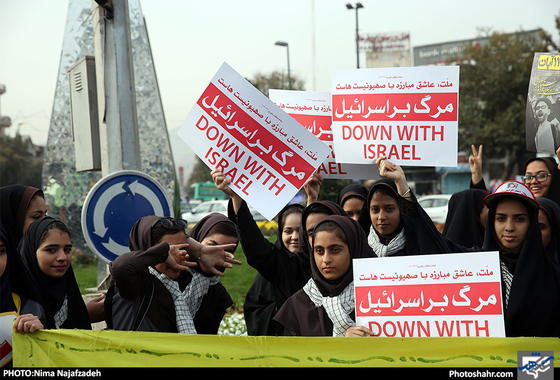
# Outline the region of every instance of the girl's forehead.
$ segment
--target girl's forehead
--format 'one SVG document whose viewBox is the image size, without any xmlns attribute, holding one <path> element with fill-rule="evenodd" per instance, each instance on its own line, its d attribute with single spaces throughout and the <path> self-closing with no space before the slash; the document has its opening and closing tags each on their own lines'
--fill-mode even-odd
<svg viewBox="0 0 560 380">
<path fill-rule="evenodd" d="M 512 197 L 504 197 L 503 199 L 499 200 L 496 206 L 496 213 L 516 213 L 514 214 L 523 213 L 527 213 L 527 208 L 524 203 L 520 200 L 516 199 Z"/>
<path fill-rule="evenodd" d="M 50 242 L 56 241 L 58 242 L 60 241 L 69 242 L 66 244 L 70 244 L 70 235 L 65 231 L 60 230 L 55 228 L 51 229 L 49 229 L 46 233 L 42 243 L 41 245 L 44 245 Z"/>
<path fill-rule="evenodd" d="M 528 164 L 525 171 L 528 172 L 548 171 L 548 167 L 547 166 L 543 161 L 539 160 L 534 160 Z"/>
</svg>

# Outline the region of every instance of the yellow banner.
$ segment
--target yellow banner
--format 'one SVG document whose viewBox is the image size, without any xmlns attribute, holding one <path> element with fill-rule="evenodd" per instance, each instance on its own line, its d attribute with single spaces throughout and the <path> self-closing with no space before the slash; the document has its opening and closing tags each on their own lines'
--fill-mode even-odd
<svg viewBox="0 0 560 380">
<path fill-rule="evenodd" d="M 537 69 L 542 70 L 560 70 L 560 55 L 541 55 L 539 58 Z"/>
<path fill-rule="evenodd" d="M 560 352 L 560 339 L 550 338 L 330 338 L 219 336 L 137 332 L 68 330 L 42 330 L 31 334 L 13 334 L 13 353 L 14 367 L 54 367 L 81 368 L 122 367 L 396 367 L 476 367 L 485 368 L 506 367 L 517 368 L 517 351 L 549 351 Z"/>
</svg>

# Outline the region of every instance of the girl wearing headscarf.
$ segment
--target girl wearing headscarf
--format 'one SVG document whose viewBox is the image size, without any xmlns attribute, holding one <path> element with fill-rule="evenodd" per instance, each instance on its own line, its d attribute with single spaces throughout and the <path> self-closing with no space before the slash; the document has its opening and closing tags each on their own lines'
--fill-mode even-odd
<svg viewBox="0 0 560 380">
<path fill-rule="evenodd" d="M 553 258 L 546 251 L 543 245 L 538 219 L 539 205 L 531 191 L 522 183 L 515 181 L 506 181 L 497 188 L 495 192 L 484 199 L 489 210 L 482 251 L 498 251 L 500 256 L 503 294 L 502 298 L 504 309 L 506 336 L 560 337 L 560 325 L 558 321 L 560 314 L 560 268 Z"/>
<path fill-rule="evenodd" d="M 20 294 L 39 303 L 43 309 L 45 321 L 44 326 L 48 329 L 57 329 L 61 328 L 70 329 L 91 329 L 90 317 L 76 281 L 71 264 L 72 255 L 71 251 L 72 247 L 70 233 L 65 224 L 51 217 L 46 217 L 30 224 L 20 243 L 19 250 L 24 268 L 23 272 L 25 287 Z"/>
<path fill-rule="evenodd" d="M 550 199 L 543 197 L 537 198 L 537 200 L 540 206 L 538 217 L 543 243 L 543 245 L 547 251 L 554 259 L 558 263 L 560 263 L 560 206 Z"/>
<path fill-rule="evenodd" d="M 210 286 L 207 293 L 203 298 L 200 306 L 194 317 L 194 322 L 196 330 L 198 334 L 217 334 L 218 332 L 220 323 L 228 308 L 232 306 L 233 302 L 229 294 L 220 281 L 218 281 Z M 218 213 L 212 213 L 203 218 L 188 232 L 187 236 L 190 237 L 204 245 L 213 246 L 218 245 L 235 244 L 235 247 L 227 250 L 233 254 L 239 241 L 235 224 L 222 214 Z M 184 272 L 183 275 L 192 279 L 193 275 L 190 271 L 197 272 L 205 276 L 210 276 L 198 267 L 191 267 L 189 272 Z"/>
<path fill-rule="evenodd" d="M 2 227 L 0 225 L 0 283 L 1 287 L 0 292 L 1 297 L 0 310 L 0 334 L 2 341 L 3 348 L 0 352 L 0 367 L 7 368 L 12 366 L 12 331 L 21 333 L 32 332 L 45 327 L 40 319 L 42 312 L 38 303 L 21 296 L 16 293 L 12 292 L 11 282 L 9 277 L 10 269 L 7 240 Z"/>
<path fill-rule="evenodd" d="M 285 302 L 284 306 L 280 309 L 275 318 L 284 327 L 286 335 L 299 336 L 345 336 L 348 330 L 355 325 L 355 305 L 353 279 L 352 259 L 359 258 L 376 257 L 368 245 L 363 232 L 357 222 L 346 216 L 333 215 L 327 217 L 316 225 L 313 235 L 313 253 L 310 258 L 311 278 L 303 287 Z"/>
<path fill-rule="evenodd" d="M 303 251 L 307 253 L 308 258 L 312 250 L 312 243 L 313 231 L 316 225 L 323 219 L 330 215 L 338 215 L 347 216 L 347 215 L 343 208 L 337 203 L 330 201 L 316 201 L 313 203 L 308 205 L 304 210 L 302 216 L 302 224 L 301 231 Z"/>
<path fill-rule="evenodd" d="M 22 266 L 21 261 L 17 252 L 18 246 L 25 232 L 31 223 L 46 216 L 47 209 L 43 193 L 40 189 L 30 186 L 16 184 L 2 187 L 0 189 L 0 222 L 4 230 L 6 242 L 8 246 L 8 253 L 11 263 L 11 277 L 12 285 L 15 290 L 19 290 L 22 277 L 19 273 Z"/>
<path fill-rule="evenodd" d="M 204 259 L 203 245 L 186 235 L 187 222 L 181 219 L 152 216 L 146 216 L 137 221 L 131 231 L 129 238 L 129 252 L 119 256 L 109 266 L 115 285 L 108 293 L 105 305 L 109 328 L 117 330 L 131 330 L 165 332 L 174 332 L 190 334 L 197 334 L 193 319 L 201 304 L 203 298 L 210 286 L 218 282 L 218 276 L 206 276 L 194 271 L 191 278 L 185 275 L 184 271 L 198 264 L 187 261 L 187 246 L 193 252 L 198 252 L 195 258 L 204 271 L 214 274 L 222 274 Z M 235 262 L 231 253 L 226 251 L 225 260 L 218 261 L 217 265 L 231 267 L 230 262 Z M 234 244 L 216 246 L 218 247 L 209 251 L 216 252 L 235 248 Z"/>
<path fill-rule="evenodd" d="M 273 317 L 286 300 L 294 292 L 293 287 L 277 286 L 282 284 L 282 282 L 271 283 L 259 272 L 255 277 L 254 281 L 246 295 L 244 305 L 244 313 L 248 335 L 260 336 L 263 335 L 276 336 L 282 334 L 282 328 L 277 322 L 273 321 Z M 301 217 L 304 207 L 299 204 L 289 204 L 280 211 L 277 216 L 277 221 L 278 227 L 276 241 L 274 244 L 274 251 L 281 252 L 288 257 L 295 255 L 303 256 L 302 250 L 300 233 L 301 221 Z M 279 277 L 272 277 L 277 280 Z"/>
<path fill-rule="evenodd" d="M 560 205 L 560 170 L 554 158 L 550 157 L 536 157 L 528 160 L 525 164 L 523 180 L 526 186 L 529 188 L 536 198 L 545 197 L 550 199 Z"/>
<path fill-rule="evenodd" d="M 358 184 L 352 184 L 347 186 L 341 190 L 337 197 L 336 203 L 340 205 L 348 215 L 350 217 L 353 219 L 358 220 L 359 215 L 365 201 L 367 197 L 368 190 L 365 186 Z"/>
<path fill-rule="evenodd" d="M 447 216 L 442 235 L 452 241 L 465 247 L 478 247 L 482 246 L 488 210 L 484 203 L 484 199 L 489 193 L 488 191 L 475 188 L 471 188 L 453 194 L 449 200 Z"/>
<path fill-rule="evenodd" d="M 229 187 L 230 180 L 219 170 L 214 169 L 211 173 L 215 186 L 230 197 L 228 208 L 228 217 L 237 225 L 240 239 L 241 246 L 249 264 L 258 271 L 257 282 L 249 293 L 248 311 L 249 309 L 248 324 L 253 334 L 259 333 L 276 334 L 277 329 L 270 322 L 269 317 L 282 305 L 284 301 L 302 287 L 310 277 L 309 260 L 309 251 L 302 249 L 300 236 L 301 214 L 302 206 L 288 205 L 279 214 L 279 221 L 278 238 L 276 243 L 271 243 L 263 236 L 250 211 L 246 202 Z M 267 293 L 256 295 L 257 291 L 262 291 Z M 288 225 L 290 231 L 285 231 Z"/>
<path fill-rule="evenodd" d="M 369 191 L 368 197 L 361 211 L 358 221 L 367 235 L 368 242 L 378 257 L 444 253 L 451 252 L 457 252 L 455 245 L 447 239 L 442 238 L 441 234 L 436 228 L 428 215 L 418 204 L 414 195 L 408 185 L 403 171 L 399 166 L 385 160 L 385 156 L 377 159 L 377 164 L 380 168 L 381 179 L 375 182 Z"/>
</svg>

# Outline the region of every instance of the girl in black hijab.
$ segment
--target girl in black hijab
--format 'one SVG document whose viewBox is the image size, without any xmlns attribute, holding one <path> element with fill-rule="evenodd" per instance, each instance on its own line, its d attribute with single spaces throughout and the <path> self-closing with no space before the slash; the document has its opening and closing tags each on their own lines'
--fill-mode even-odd
<svg viewBox="0 0 560 380">
<path fill-rule="evenodd" d="M 552 200 L 544 197 L 541 197 L 536 199 L 540 206 L 538 218 L 544 247 L 557 263 L 560 263 L 560 206 Z"/>
<path fill-rule="evenodd" d="M 0 282 L 1 286 L 0 293 L 1 298 L 0 309 L 0 335 L 4 344 L 0 353 L 0 367 L 5 368 L 10 368 L 13 366 L 12 359 L 12 331 L 21 333 L 32 332 L 45 328 L 40 319 L 42 315 L 40 305 L 36 302 L 20 296 L 12 291 L 11 282 L 9 277 L 10 267 L 6 235 L 0 224 Z"/>
<path fill-rule="evenodd" d="M 43 192 L 39 189 L 29 186 L 16 184 L 5 186 L 0 188 L 0 222 L 4 230 L 6 242 L 8 247 L 8 254 L 11 265 L 10 275 L 13 287 L 17 292 L 23 285 L 21 281 L 23 277 L 20 273 L 22 266 L 20 257 L 17 250 L 24 233 L 32 222 L 46 216 L 47 209 L 44 198 Z"/>
<path fill-rule="evenodd" d="M 235 249 L 235 244 L 221 245 L 211 249 L 186 235 L 187 222 L 181 219 L 153 216 L 145 216 L 135 223 L 129 237 L 129 252 L 119 256 L 109 266 L 115 285 L 108 293 L 105 306 L 109 328 L 126 331 L 131 330 L 165 332 L 174 332 L 192 334 L 197 333 L 193 319 L 199 308 L 203 298 L 210 286 L 218 282 L 220 271 L 205 259 L 206 252 L 216 252 L 219 256 L 225 251 L 225 259 L 220 260 L 216 265 L 231 267 L 231 263 L 239 263 L 228 250 Z M 197 261 L 208 272 L 216 275 L 209 277 L 194 271 L 192 277 L 184 275 L 187 268 L 198 265 L 187 261 L 187 249 L 194 253 L 191 258 Z"/>
<path fill-rule="evenodd" d="M 253 282 L 245 297 L 244 308 L 244 313 L 248 335 L 257 336 L 263 335 L 276 336 L 282 334 L 282 328 L 277 322 L 273 321 L 273 317 L 286 300 L 293 294 L 293 287 L 286 287 L 288 290 L 283 289 L 268 281 L 261 273 L 257 273 Z M 304 207 L 299 204 L 289 204 L 282 209 L 277 215 L 278 227 L 276 241 L 274 245 L 276 252 L 283 252 L 286 256 L 303 255 L 302 251 L 300 231 L 301 217 Z M 294 241 L 286 237 L 284 233 L 285 227 L 290 235 L 298 241 L 298 249 L 289 250 L 284 241 Z"/>
<path fill-rule="evenodd" d="M 525 164 L 523 180 L 525 184 L 533 193 L 536 198 L 545 197 L 550 199 L 560 205 L 560 170 L 554 158 L 550 157 L 536 157 L 528 160 Z M 539 175 L 545 178 L 538 178 Z"/>
<path fill-rule="evenodd" d="M 365 186 L 358 184 L 351 184 L 342 189 L 338 195 L 336 203 L 340 205 L 348 215 L 350 217 L 353 219 L 358 220 L 359 215 L 365 201 L 367 197 L 368 190 Z"/>
<path fill-rule="evenodd" d="M 381 178 L 370 189 L 367 200 L 362 209 L 358 221 L 367 235 L 368 242 L 378 257 L 459 252 L 451 241 L 443 238 L 427 214 L 418 204 L 414 195 L 408 186 L 404 173 L 400 167 L 382 158 L 377 160 Z"/>
<path fill-rule="evenodd" d="M 304 210 L 302 216 L 302 222 L 301 231 L 303 251 L 306 252 L 308 258 L 312 250 L 312 243 L 313 231 L 316 225 L 323 219 L 330 215 L 338 215 L 347 216 L 347 215 L 343 208 L 337 203 L 330 201 L 315 201 L 307 206 Z"/>
<path fill-rule="evenodd" d="M 298 336 L 345 336 L 348 330 L 355 325 L 355 305 L 353 279 L 352 259 L 361 258 L 376 257 L 366 242 L 365 236 L 357 222 L 346 216 L 331 215 L 319 222 L 313 231 L 313 253 L 310 258 L 312 276 L 305 286 L 288 299 L 276 315 L 275 320 L 284 326 L 285 335 Z"/>
<path fill-rule="evenodd" d="M 218 332 L 220 323 L 228 308 L 232 306 L 233 302 L 225 287 L 219 281 L 209 287 L 208 292 L 203 298 L 200 306 L 194 317 L 194 322 L 196 330 L 198 334 L 217 334 Z M 222 214 L 218 213 L 212 213 L 201 219 L 186 235 L 190 237 L 204 245 L 217 245 L 234 244 L 236 245 L 228 250 L 233 254 L 239 241 L 235 224 Z M 189 270 L 198 272 L 205 276 L 211 276 L 196 266 Z M 192 272 L 184 272 L 184 276 L 192 278 Z"/>
<path fill-rule="evenodd" d="M 539 205 L 530 190 L 518 181 L 507 181 L 498 187 L 495 192 L 484 199 L 489 209 L 482 251 L 498 251 L 500 255 L 506 337 L 519 336 L 560 337 L 560 326 L 558 320 L 560 313 L 560 268 L 553 258 L 546 251 L 543 245 L 538 220 Z"/>
<path fill-rule="evenodd" d="M 452 241 L 465 247 L 478 247 L 482 246 L 488 210 L 484 203 L 484 199 L 490 192 L 476 188 L 470 188 L 453 194 L 448 203 L 448 211 L 442 235 Z"/>
<path fill-rule="evenodd" d="M 91 324 L 87 309 L 79 290 L 71 265 L 71 244 L 70 233 L 65 224 L 50 217 L 46 217 L 32 223 L 22 238 L 19 250 L 25 270 L 23 274 L 25 278 L 25 289 L 20 293 L 28 298 L 35 300 L 40 304 L 44 312 L 45 322 L 45 329 L 57 329 L 61 328 L 70 329 L 76 328 L 81 329 L 91 329 Z"/>
</svg>

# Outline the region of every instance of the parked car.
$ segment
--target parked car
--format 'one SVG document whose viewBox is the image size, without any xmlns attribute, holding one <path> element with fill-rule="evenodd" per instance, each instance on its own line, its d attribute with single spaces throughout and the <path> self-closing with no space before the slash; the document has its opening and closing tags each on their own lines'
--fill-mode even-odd
<svg viewBox="0 0 560 380">
<path fill-rule="evenodd" d="M 186 220 L 189 225 L 193 225 L 209 214 L 214 213 L 220 213 L 227 216 L 228 200 L 214 200 L 212 201 L 206 201 L 201 203 L 195 207 L 189 212 L 182 213 L 182 218 Z M 250 206 L 249 207 L 253 217 L 256 221 L 261 221 L 266 220 L 257 210 Z"/>
<path fill-rule="evenodd" d="M 434 223 L 440 224 L 444 224 L 447 216 L 449 199 L 451 198 L 451 194 L 437 194 L 435 195 L 429 195 L 423 196 L 418 198 L 418 202 L 430 217 Z"/>
<path fill-rule="evenodd" d="M 182 218 L 186 220 L 189 225 L 193 225 L 209 214 L 214 213 L 220 213 L 227 216 L 227 210 L 228 200 L 215 200 L 211 201 L 206 201 L 201 203 L 197 206 L 193 208 L 190 212 L 186 212 L 182 214 Z"/>
</svg>

